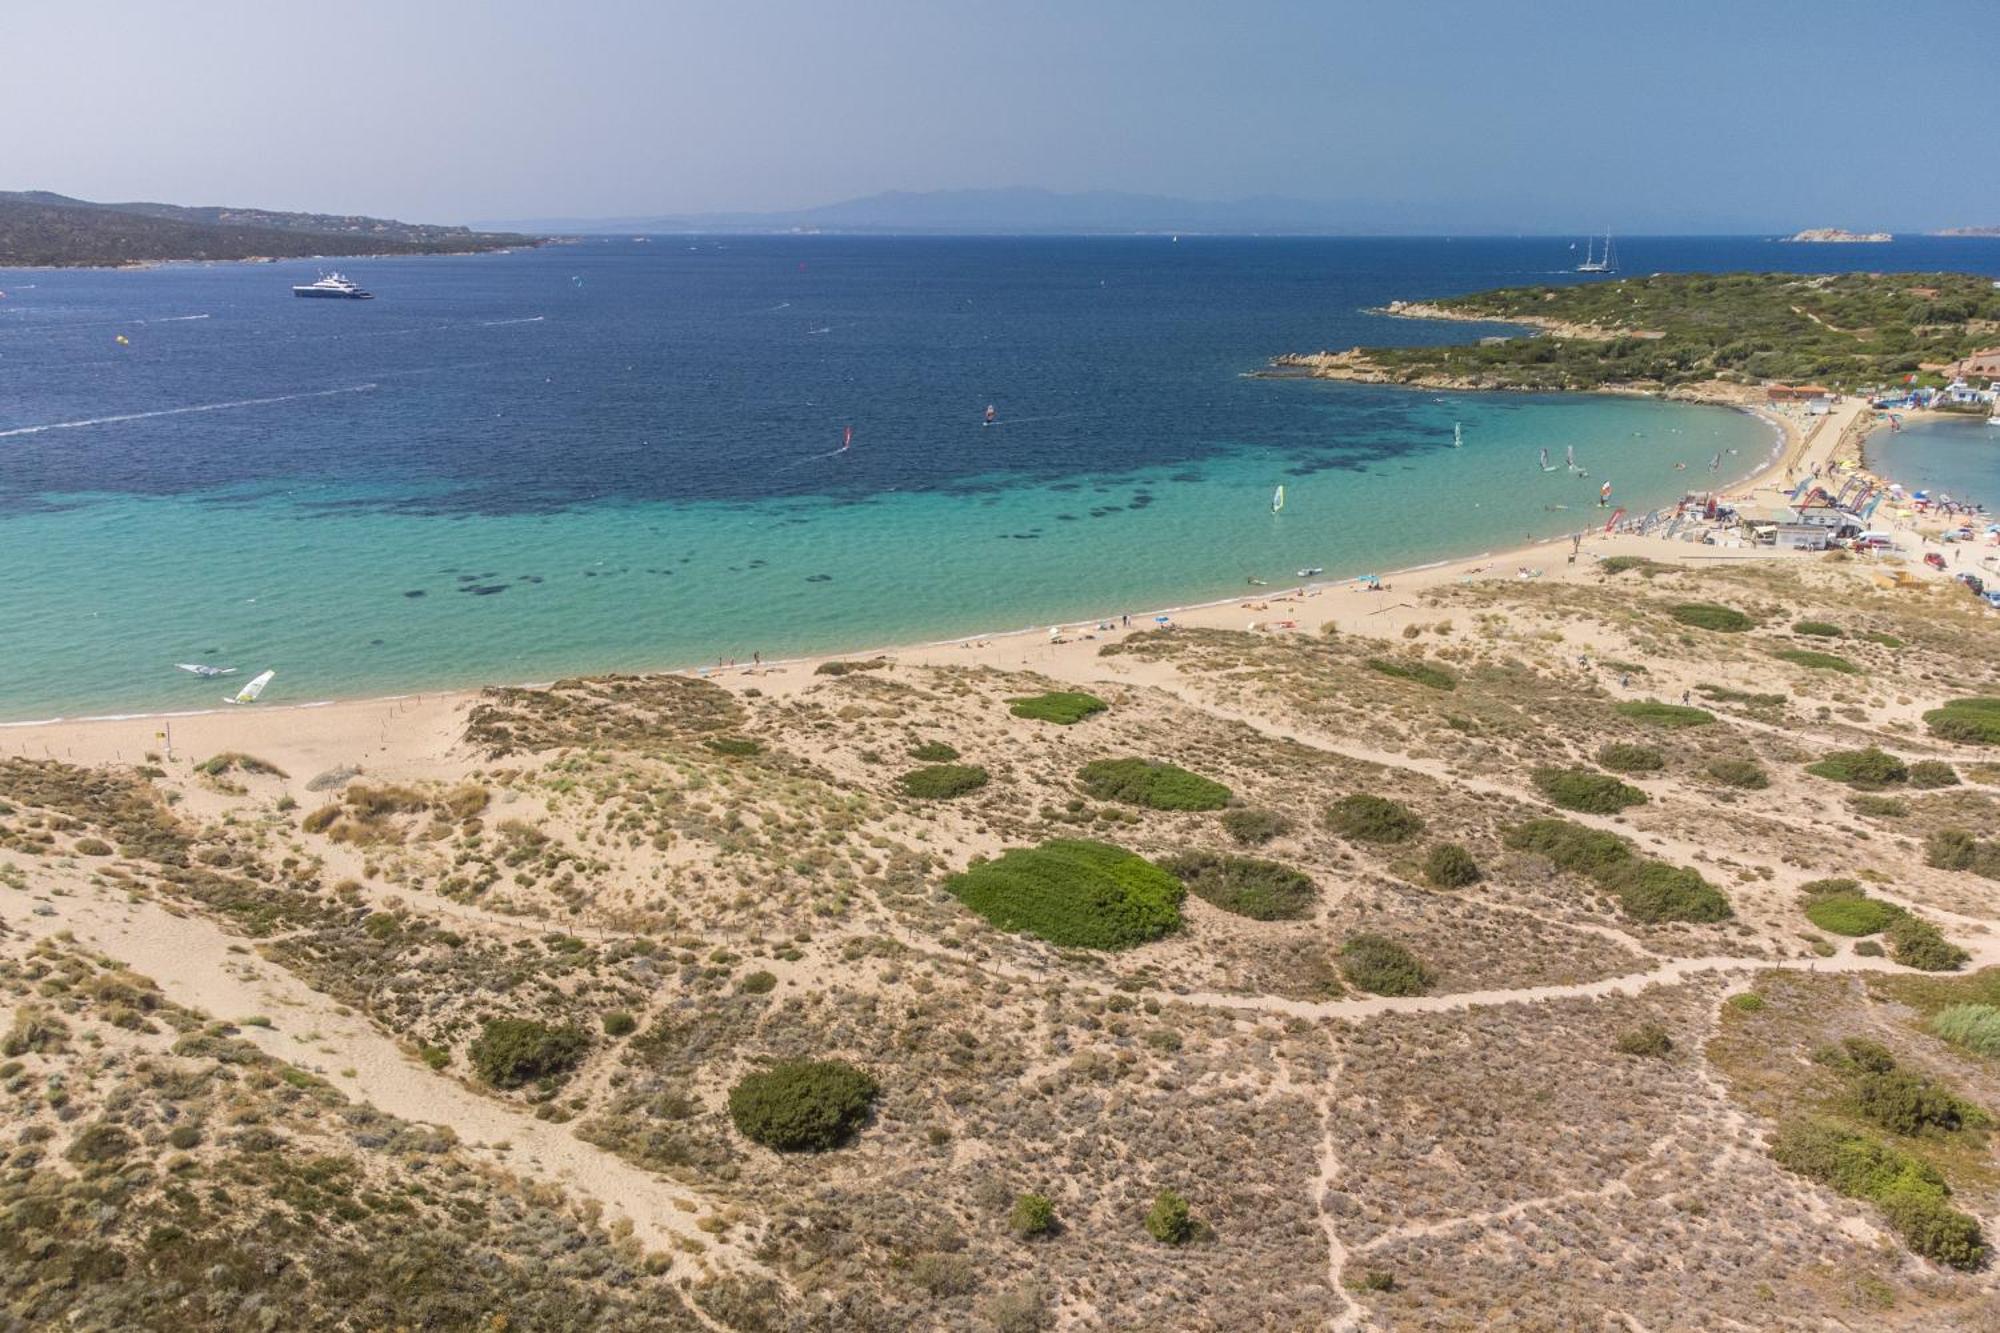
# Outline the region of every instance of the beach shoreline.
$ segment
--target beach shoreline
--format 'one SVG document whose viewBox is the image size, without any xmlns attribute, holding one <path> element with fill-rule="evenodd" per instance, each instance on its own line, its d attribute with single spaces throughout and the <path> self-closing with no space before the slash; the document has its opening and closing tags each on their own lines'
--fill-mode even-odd
<svg viewBox="0 0 2000 1333">
<path fill-rule="evenodd" d="M 1383 593 L 1368 592 L 1352 577 L 1250 589 L 1243 594 L 1137 612 L 1111 611 L 1098 617 L 923 641 L 824 652 L 779 660 L 658 669 L 617 674 L 690 676 L 733 688 L 789 695 L 809 688 L 821 663 L 840 660 L 886 660 L 906 665 L 983 667 L 1077 677 L 1105 644 L 1162 623 L 1194 628 L 1272 627 L 1270 632 L 1317 633 L 1328 623 L 1345 632 L 1392 639 L 1414 618 L 1409 596 L 1452 582 L 1533 577 L 1561 581 L 1589 574 L 1606 555 L 1660 555 L 1664 545 L 1658 537 L 1603 532 L 1601 519 L 1575 532 L 1507 548 L 1455 555 L 1380 574 Z M 231 749 L 283 754 L 301 767 L 359 762 L 366 754 L 401 753 L 411 735 L 425 736 L 427 747 L 455 745 L 464 714 L 492 688 L 541 689 L 557 682 L 542 680 L 277 704 L 78 716 L 0 722 L 0 754 L 95 763 L 138 763 L 146 754 L 164 754 L 169 735 L 175 750 L 200 755 Z M 1826 460 L 1867 405 L 1856 399 L 1810 421 L 1743 401 L 1727 404 L 1771 424 L 1777 437 L 1771 450 L 1745 477 L 1714 492 L 1739 504 L 1791 489 L 1788 478 Z M 1704 550 L 1675 553 L 1678 559 L 1796 559 L 1801 552 Z M 1580 558 L 1569 559 L 1573 540 Z"/>
</svg>

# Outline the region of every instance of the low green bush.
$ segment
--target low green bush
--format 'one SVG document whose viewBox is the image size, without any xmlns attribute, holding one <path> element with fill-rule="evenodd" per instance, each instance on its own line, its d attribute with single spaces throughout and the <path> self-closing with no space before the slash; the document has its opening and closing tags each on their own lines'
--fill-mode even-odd
<svg viewBox="0 0 2000 1333">
<path fill-rule="evenodd" d="M 1456 690 L 1457 677 L 1449 670 L 1431 663 L 1415 659 L 1371 657 L 1364 663 L 1368 668 L 1382 675 L 1408 680 L 1433 689 L 1444 691 Z"/>
<path fill-rule="evenodd" d="M 1339 835 L 1350 840 L 1384 844 L 1395 844 L 1407 841 L 1419 835 L 1425 826 L 1423 819 L 1395 800 L 1367 793 L 1358 793 L 1341 798 L 1330 807 L 1326 817 L 1329 827 Z"/>
<path fill-rule="evenodd" d="M 1410 996 L 1424 994 L 1433 978 L 1416 957 L 1401 943 L 1382 935 L 1363 932 L 1349 937 L 1340 949 L 1341 969 L 1347 980 L 1357 988 L 1373 994 L 1388 996 Z"/>
<path fill-rule="evenodd" d="M 1908 783 L 1914 788 L 1930 790 L 1959 785 L 1960 780 L 1956 771 L 1951 764 L 1938 760 L 1921 760 L 1908 765 Z"/>
<path fill-rule="evenodd" d="M 1735 1010 L 1746 1013 L 1754 1013 L 1762 1011 L 1766 1006 L 1766 1001 L 1760 993 L 1750 991 L 1731 995 L 1726 1002 Z"/>
<path fill-rule="evenodd" d="M 1599 879 L 1614 867 L 1632 859 L 1633 853 L 1629 843 L 1614 834 L 1591 829 L 1557 817 L 1526 821 L 1506 831 L 1503 839 L 1510 848 L 1534 852 L 1547 857 L 1561 869 Z"/>
<path fill-rule="evenodd" d="M 1157 1240 L 1167 1244 L 1180 1245 L 1192 1239 L 1195 1233 L 1195 1226 L 1188 1201 L 1172 1189 L 1165 1189 L 1157 1195 L 1144 1219 L 1145 1230 Z"/>
<path fill-rule="evenodd" d="M 1234 807 L 1225 811 L 1220 820 L 1226 832 L 1240 845 L 1248 846 L 1261 845 L 1292 831 L 1292 821 L 1282 813 L 1255 807 Z"/>
<path fill-rule="evenodd" d="M 910 751 L 911 757 L 921 762 L 931 764 L 951 762 L 959 758 L 961 753 L 954 747 L 941 741 L 928 741 L 913 746 Z"/>
<path fill-rule="evenodd" d="M 1804 913 L 1815 926 L 1830 933 L 1851 937 L 1875 935 L 1886 929 L 1903 914 L 1901 908 L 1864 896 L 1855 880 L 1848 879 L 1814 881 L 1801 887 L 1806 897 Z"/>
<path fill-rule="evenodd" d="M 1835 638 L 1843 637 L 1844 633 L 1839 627 L 1828 622 L 1812 620 L 1802 620 L 1794 623 L 1792 629 L 1794 633 L 1805 636 Z"/>
<path fill-rule="evenodd" d="M 757 970 L 745 975 L 738 984 L 737 989 L 740 994 L 757 995 L 768 994 L 776 988 L 779 980 L 775 974 L 767 970 Z"/>
<path fill-rule="evenodd" d="M 1855 813 L 1866 817 L 1891 819 L 1908 817 L 1910 810 L 1908 803 L 1901 798 L 1863 793 L 1850 797 L 1849 806 Z"/>
<path fill-rule="evenodd" d="M 1716 720 L 1713 713 L 1697 707 L 1672 704 L 1654 700 L 1627 700 L 1614 705 L 1614 712 L 1623 717 L 1649 725 L 1671 728 L 1681 728 L 1711 724 Z"/>
<path fill-rule="evenodd" d="M 1153 809 L 1172 811 L 1201 811 L 1221 809 L 1232 799 L 1228 787 L 1168 763 L 1135 758 L 1096 760 L 1080 769 L 1078 777 L 1085 792 L 1096 799 L 1117 801 Z"/>
<path fill-rule="evenodd" d="M 1806 766 L 1806 772 L 1816 776 L 1843 783 L 1860 790 L 1878 790 L 1886 786 L 1904 783 L 1908 778 L 1908 770 L 1903 761 L 1873 746 L 1860 750 L 1831 752 L 1815 763 Z"/>
<path fill-rule="evenodd" d="M 1221 909 L 1256 920 L 1294 920 L 1308 916 L 1318 893 L 1311 878 L 1299 871 L 1272 861 L 1205 851 L 1189 851 L 1160 862 L 1161 867 L 1182 881 L 1191 893 Z"/>
<path fill-rule="evenodd" d="M 1619 899 L 1623 912 L 1634 920 L 1651 923 L 1672 922 L 1710 923 L 1727 919 L 1733 914 L 1727 898 L 1695 870 L 1655 861 L 1632 860 L 1613 867 L 1600 882 Z"/>
<path fill-rule="evenodd" d="M 1723 785 L 1746 790 L 1763 790 L 1770 785 L 1769 778 L 1763 768 L 1754 760 L 1746 758 L 1721 758 L 1709 762 L 1704 771 L 1711 779 Z"/>
<path fill-rule="evenodd" d="M 2000 1057 L 2000 1007 L 1982 1003 L 1967 1003 L 1948 1006 L 1932 1016 L 1929 1023 L 1930 1032 L 1944 1040 L 1987 1057 Z"/>
<path fill-rule="evenodd" d="M 731 757 L 746 757 L 758 754 L 762 749 L 761 743 L 752 739 L 737 737 L 711 737 L 702 742 L 706 748 L 716 754 Z"/>
<path fill-rule="evenodd" d="M 614 1010 L 605 1013 L 602 1017 L 602 1026 L 607 1035 L 615 1038 L 629 1035 L 637 1029 L 638 1024 L 635 1016 L 628 1011 Z"/>
<path fill-rule="evenodd" d="M 1602 767 L 1615 772 L 1630 773 L 1644 773 L 1659 772 L 1666 767 L 1666 757 L 1659 749 L 1649 746 L 1624 743 L 1610 743 L 1600 747 L 1595 756 L 1596 762 Z"/>
<path fill-rule="evenodd" d="M 1890 926 L 1886 935 L 1892 961 L 1921 971 L 1940 972 L 1958 971 L 1970 959 L 1970 953 L 1949 942 L 1933 924 L 1923 919 L 1906 913 Z"/>
<path fill-rule="evenodd" d="M 1106 843 L 1061 838 L 1033 848 L 1012 848 L 995 860 L 977 862 L 945 882 L 946 889 L 999 929 L 1032 935 L 1062 946 L 1120 950 L 1153 940 L 1178 928 L 1184 887 L 1173 875 L 1136 855 Z"/>
<path fill-rule="evenodd" d="M 1482 871 L 1472 854 L 1461 845 L 1454 843 L 1439 843 L 1431 848 L 1424 861 L 1423 872 L 1426 882 L 1438 889 L 1453 889 L 1465 887 L 1477 882 L 1482 878 Z"/>
<path fill-rule="evenodd" d="M 1904 640 L 1896 636 L 1878 631 L 1863 630 L 1857 632 L 1856 637 L 1892 649 L 1897 649 L 1904 646 Z"/>
<path fill-rule="evenodd" d="M 1013 716 L 1063 725 L 1072 725 L 1109 708 L 1104 701 L 1087 693 L 1070 691 L 1058 691 L 1009 699 L 1009 711 Z"/>
<path fill-rule="evenodd" d="M 103 857 L 112 855 L 115 850 L 111 844 L 101 839 L 93 837 L 78 838 L 73 845 L 73 850 L 78 856 Z"/>
<path fill-rule="evenodd" d="M 1653 1023 L 1648 1023 L 1622 1033 L 1616 1038 L 1615 1047 L 1617 1053 L 1648 1058 L 1663 1058 L 1670 1054 L 1674 1044 L 1663 1026 Z"/>
<path fill-rule="evenodd" d="M 1968 697 L 1948 701 L 1939 707 L 1925 712 L 1922 717 L 1932 734 L 1943 739 L 1969 744 L 1984 745 L 2000 745 L 2000 697 Z"/>
<path fill-rule="evenodd" d="M 1781 692 L 1748 692 L 1710 684 L 1697 684 L 1693 691 L 1711 701 L 1739 704 L 1751 708 L 1776 708 L 1786 704 L 1788 696 Z"/>
<path fill-rule="evenodd" d="M 1025 1240 L 1048 1235 L 1056 1228 L 1056 1218 L 1052 1202 L 1040 1193 L 1026 1192 L 1017 1197 L 1009 1214 L 1009 1227 L 1017 1235 Z"/>
<path fill-rule="evenodd" d="M 1547 800 L 1561 808 L 1587 813 L 1614 814 L 1628 807 L 1644 803 L 1649 799 L 1643 791 L 1608 775 L 1585 770 L 1538 767 L 1531 772 L 1532 782 Z"/>
<path fill-rule="evenodd" d="M 746 1138 L 779 1151 L 828 1151 L 848 1141 L 864 1122 L 880 1090 L 874 1078 L 865 1071 L 840 1060 L 787 1060 L 742 1078 L 728 1093 L 728 1110 L 733 1123 Z"/>
<path fill-rule="evenodd" d="M 556 1079 L 569 1072 L 580 1060 L 590 1044 L 584 1033 L 573 1026 L 551 1026 L 534 1020 L 518 1018 L 499 1018 L 487 1020 L 467 1051 L 475 1071 L 490 1085 L 508 1090 L 531 1082 Z"/>
<path fill-rule="evenodd" d="M 1774 651 L 1773 656 L 1790 664 L 1808 669 L 1832 671 L 1843 674 L 1862 674 L 1862 669 L 1850 660 L 1835 654 L 1801 649 L 1783 649 Z"/>
<path fill-rule="evenodd" d="M 1947 828 L 1933 831 L 1925 841 L 1925 863 L 1936 868 L 1968 871 L 1989 878 L 2000 878 L 2000 841 L 1977 839 L 1965 829 Z"/>
<path fill-rule="evenodd" d="M 831 660 L 820 663 L 815 669 L 815 674 L 836 677 L 844 676 L 852 673 L 888 669 L 892 664 L 886 659 L 877 658 L 866 660 Z"/>
<path fill-rule="evenodd" d="M 899 777 L 899 785 L 905 794 L 920 799 L 950 799 L 967 794 L 986 785 L 990 779 L 987 770 L 980 766 L 952 764 L 938 764 L 915 769 Z"/>
<path fill-rule="evenodd" d="M 1676 604 L 1667 609 L 1672 619 L 1681 624 L 1714 632 L 1740 633 L 1752 629 L 1756 623 L 1749 616 L 1732 608 L 1712 603 L 1691 602 Z"/>
<path fill-rule="evenodd" d="M 1772 1156 L 1785 1168 L 1831 1188 L 1843 1195 L 1876 1203 L 1899 1236 L 1917 1254 L 1956 1267 L 1970 1270 L 1983 1264 L 1986 1252 L 1978 1221 L 1949 1207 L 1950 1188 L 1933 1166 L 1870 1137 L 1827 1120 L 1801 1120 L 1782 1125 L 1772 1145 Z"/>
</svg>

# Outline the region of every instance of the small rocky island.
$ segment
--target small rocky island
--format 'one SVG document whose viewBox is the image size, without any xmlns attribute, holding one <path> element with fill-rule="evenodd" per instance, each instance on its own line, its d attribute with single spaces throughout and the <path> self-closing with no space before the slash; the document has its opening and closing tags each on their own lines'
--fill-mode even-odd
<svg viewBox="0 0 2000 1333">
<path fill-rule="evenodd" d="M 1782 240 L 1788 243 L 1889 243 L 1895 239 L 1892 233 L 1882 231 L 1861 233 L 1838 228 L 1814 228 L 1800 231 Z"/>
</svg>

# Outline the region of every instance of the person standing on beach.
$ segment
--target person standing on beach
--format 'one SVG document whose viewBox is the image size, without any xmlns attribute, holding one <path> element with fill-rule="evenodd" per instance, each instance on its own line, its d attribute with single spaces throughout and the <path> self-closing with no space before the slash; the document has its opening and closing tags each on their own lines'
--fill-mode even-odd
<svg viewBox="0 0 2000 1333">
<path fill-rule="evenodd" d="M 1124 613 L 1122 616 L 1122 628 L 1129 628 L 1130 624 L 1130 618 L 1129 613 Z"/>
</svg>

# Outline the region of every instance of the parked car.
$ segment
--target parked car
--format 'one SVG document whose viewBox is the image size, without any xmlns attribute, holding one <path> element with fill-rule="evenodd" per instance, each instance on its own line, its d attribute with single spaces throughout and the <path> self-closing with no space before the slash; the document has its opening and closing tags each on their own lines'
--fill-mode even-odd
<svg viewBox="0 0 2000 1333">
<path fill-rule="evenodd" d="M 1964 584 L 1974 595 L 1983 595 L 1985 591 L 1984 581 L 1977 575 L 1966 572 L 1961 572 L 1954 575 L 1955 580 Z"/>
<path fill-rule="evenodd" d="M 1925 564 L 1935 569 L 1942 571 L 1946 569 L 1946 562 L 1942 554 L 1937 552 L 1927 552 L 1923 558 Z"/>
</svg>

